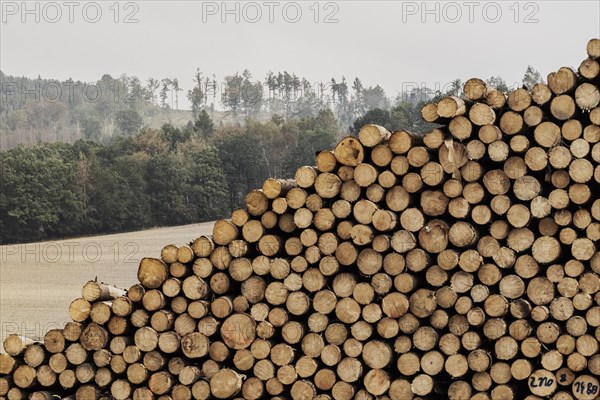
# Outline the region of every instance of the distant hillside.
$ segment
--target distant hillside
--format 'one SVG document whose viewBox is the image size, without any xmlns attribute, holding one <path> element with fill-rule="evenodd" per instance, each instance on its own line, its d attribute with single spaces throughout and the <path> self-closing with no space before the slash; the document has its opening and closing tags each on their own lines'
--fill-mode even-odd
<svg viewBox="0 0 600 400">
<path fill-rule="evenodd" d="M 379 85 L 365 87 L 357 77 L 351 83 L 342 76 L 340 81 L 332 78 L 323 82 L 311 82 L 289 71 L 270 73 L 264 78 L 256 78 L 247 70 L 218 78 L 213 74 L 211 78 L 197 70 L 194 79 L 194 86 L 187 91 L 180 87 L 177 78 L 149 79 L 143 83 L 138 77 L 124 75 L 115 78 L 105 73 L 97 82 L 88 82 L 11 76 L 0 71 L 0 149 L 12 148 L 19 144 L 32 145 L 42 142 L 74 142 L 79 139 L 105 143 L 120 137 L 130 137 L 145 128 L 160 128 L 167 123 L 181 128 L 194 120 L 201 110 L 205 110 L 217 127 L 229 124 L 244 125 L 248 119 L 265 123 L 273 118 L 277 120 L 316 117 L 319 110 L 328 109 L 333 112 L 339 126 L 346 130 L 359 117 L 373 109 L 391 110 L 394 106 L 401 105 L 403 114 L 408 107 L 415 117 L 409 120 L 418 121 L 418 103 L 431 99 L 433 91 L 421 88 L 399 96 L 392 102 Z M 178 104 L 190 104 L 191 110 L 181 110 Z M 411 128 L 410 123 L 403 125 Z"/>
<path fill-rule="evenodd" d="M 143 86 L 137 78 L 124 75 L 116 79 L 107 74 L 95 83 L 89 83 L 71 80 L 61 81 L 50 79 L 34 79 L 12 76 L 0 72 L 0 148 L 5 149 L 21 144 L 31 145 L 41 142 L 53 142 L 57 141 L 72 142 L 78 139 L 92 140 L 101 142 L 119 136 L 131 136 L 144 127 L 151 128 L 160 128 L 165 122 L 183 126 L 193 119 L 191 111 L 173 109 L 167 100 L 160 106 L 157 95 L 158 83 Z M 221 118 L 218 112 L 215 119 Z"/>
</svg>

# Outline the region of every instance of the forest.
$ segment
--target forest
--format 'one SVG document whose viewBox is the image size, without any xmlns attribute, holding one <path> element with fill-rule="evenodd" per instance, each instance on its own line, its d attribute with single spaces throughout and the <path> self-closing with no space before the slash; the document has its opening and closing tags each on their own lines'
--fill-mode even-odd
<svg viewBox="0 0 600 400">
<path fill-rule="evenodd" d="M 292 178 L 296 167 L 313 164 L 317 151 L 328 149 L 343 136 L 356 133 L 365 123 L 379 123 L 392 130 L 403 128 L 423 133 L 432 127 L 421 120 L 420 109 L 424 102 L 449 94 L 460 95 L 461 80 L 452 81 L 443 93 L 421 88 L 390 99 L 379 85 L 365 88 L 357 77 L 350 86 L 344 78 L 316 85 L 287 72 L 268 75 L 264 81 L 253 81 L 249 71 L 225 77 L 221 89 L 215 77 L 206 77 L 198 70 L 194 86 L 186 95 L 192 110 L 179 110 L 180 88 L 176 79 L 150 79 L 144 86 L 138 78 L 123 76 L 117 80 L 106 74 L 92 86 L 81 82 L 18 78 L 0 73 L 0 145 L 1 188 L 0 193 L 0 244 L 26 242 L 202 222 L 224 217 L 228 211 L 242 205 L 244 193 L 259 186 L 267 177 Z M 530 86 L 541 80 L 539 73 L 529 66 L 522 84 Z M 493 77 L 489 81 L 501 90 L 509 91 L 502 78 Z"/>
</svg>

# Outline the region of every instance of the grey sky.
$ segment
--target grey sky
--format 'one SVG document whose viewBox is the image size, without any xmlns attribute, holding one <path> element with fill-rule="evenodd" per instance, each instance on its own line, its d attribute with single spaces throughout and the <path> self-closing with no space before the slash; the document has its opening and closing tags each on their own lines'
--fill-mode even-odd
<svg viewBox="0 0 600 400">
<path fill-rule="evenodd" d="M 263 79 L 268 71 L 291 71 L 314 81 L 327 81 L 333 76 L 351 81 L 358 75 L 366 85 L 381 84 L 389 96 L 393 96 L 412 83 L 443 86 L 455 78 L 502 76 L 511 84 L 520 81 L 527 65 L 531 64 L 544 75 L 564 65 L 577 66 L 586 55 L 584 46 L 591 37 L 600 37 L 600 1 L 564 1 L 467 1 L 445 2 L 375 1 L 297 2 L 283 1 L 227 2 L 226 7 L 235 12 L 225 15 L 223 2 L 189 1 L 142 1 L 128 2 L 98 1 L 102 15 L 96 18 L 96 5 L 86 1 L 76 2 L 71 6 L 59 1 L 50 6 L 43 2 L 26 4 L 33 13 L 25 15 L 21 1 L 2 1 L 2 18 L 0 40 L 0 69 L 7 74 L 62 79 L 70 78 L 90 82 L 107 72 L 115 77 L 124 74 L 139 76 L 144 82 L 147 78 L 177 77 L 185 91 L 191 87 L 194 71 L 198 67 L 206 74 L 215 73 L 218 78 L 248 68 L 256 78 Z M 125 16 L 132 14 L 138 22 L 124 23 Z M 323 22 L 329 14 L 331 23 Z M 87 22 L 99 18 L 97 23 Z"/>
</svg>

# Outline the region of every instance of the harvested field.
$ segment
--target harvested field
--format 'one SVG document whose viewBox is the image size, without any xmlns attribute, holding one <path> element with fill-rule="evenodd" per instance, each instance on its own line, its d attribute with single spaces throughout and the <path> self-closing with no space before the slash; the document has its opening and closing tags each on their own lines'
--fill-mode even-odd
<svg viewBox="0 0 600 400">
<path fill-rule="evenodd" d="M 58 241 L 0 246 L 0 309 L 1 343 L 8 334 L 16 333 L 34 338 L 42 338 L 48 330 L 62 327 L 69 321 L 68 306 L 73 299 L 80 296 L 82 283 L 94 278 L 121 287 L 127 288 L 137 281 L 136 277 L 139 259 L 145 256 L 159 256 L 161 248 L 168 242 L 179 245 L 186 243 L 192 238 L 212 232 L 213 221 L 206 223 L 146 230 L 142 231 L 92 237 L 77 238 Z"/>
</svg>

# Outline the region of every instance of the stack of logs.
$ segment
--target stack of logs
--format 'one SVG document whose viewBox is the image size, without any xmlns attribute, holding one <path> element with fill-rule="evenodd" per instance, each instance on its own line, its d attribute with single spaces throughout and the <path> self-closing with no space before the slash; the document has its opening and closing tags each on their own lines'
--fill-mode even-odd
<svg viewBox="0 0 600 400">
<path fill-rule="evenodd" d="M 254 399 L 356 399 L 591 400 L 600 398 L 600 253 L 597 248 L 600 238 L 600 39 L 588 43 L 588 55 L 577 71 L 563 67 L 530 90 L 516 89 L 507 96 L 476 78 L 465 83 L 464 98 L 446 97 L 421 109 L 424 120 L 441 125 L 422 136 L 367 124 L 356 137 L 346 137 L 331 151 L 319 152 L 315 167 L 301 167 L 293 180 L 270 179 L 246 196 L 246 207 L 215 223 L 212 237 L 203 236 L 186 246 L 164 246 L 160 259 L 142 258 L 138 273 L 139 282 L 124 292 L 90 281 L 70 307 L 71 321 L 61 330 L 50 330 L 40 343 L 23 341 L 17 336 L 7 336 L 1 357 L 0 395 L 12 400 L 49 400 L 55 395 L 95 400 L 107 395 L 119 400 Z"/>
</svg>

